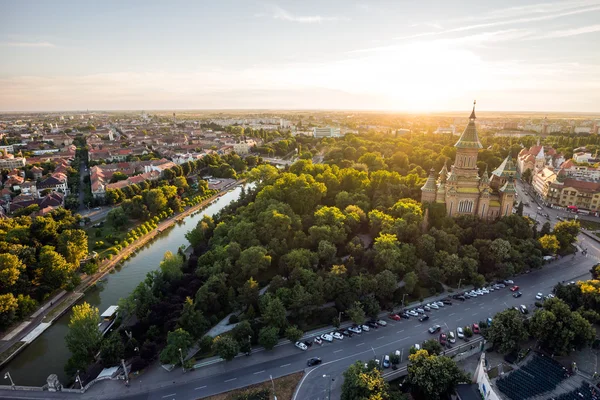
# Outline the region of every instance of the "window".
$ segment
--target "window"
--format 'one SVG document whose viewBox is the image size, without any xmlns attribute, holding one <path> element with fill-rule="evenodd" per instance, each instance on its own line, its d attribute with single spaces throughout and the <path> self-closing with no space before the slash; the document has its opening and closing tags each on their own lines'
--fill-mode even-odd
<svg viewBox="0 0 600 400">
<path fill-rule="evenodd" d="M 459 212 L 467 213 L 471 213 L 473 210 L 473 201 L 471 200 L 463 200 L 459 202 L 458 211 Z"/>
</svg>

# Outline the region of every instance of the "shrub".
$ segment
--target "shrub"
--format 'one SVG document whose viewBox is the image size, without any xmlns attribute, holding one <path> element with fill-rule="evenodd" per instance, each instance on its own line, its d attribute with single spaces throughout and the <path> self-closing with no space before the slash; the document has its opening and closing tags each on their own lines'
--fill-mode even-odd
<svg viewBox="0 0 600 400">
<path fill-rule="evenodd" d="M 472 337 L 473 335 L 473 333 L 470 327 L 465 327 L 464 329 L 464 333 L 466 337 Z"/>
</svg>

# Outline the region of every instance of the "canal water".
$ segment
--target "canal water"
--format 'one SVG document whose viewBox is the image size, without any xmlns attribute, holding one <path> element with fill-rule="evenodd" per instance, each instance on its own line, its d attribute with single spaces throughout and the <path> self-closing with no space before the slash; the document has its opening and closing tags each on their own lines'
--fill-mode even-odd
<svg viewBox="0 0 600 400">
<path fill-rule="evenodd" d="M 185 244 L 185 248 L 190 244 L 185 237 L 186 233 L 197 225 L 204 215 L 212 216 L 231 202 L 238 199 L 242 188 L 238 186 L 216 200 L 206 208 L 174 225 L 138 251 L 138 253 L 116 268 L 94 287 L 89 289 L 79 303 L 86 302 L 98 308 L 101 313 L 111 305 L 116 305 L 119 299 L 130 294 L 133 290 L 145 277 L 147 273 L 158 268 L 160 262 L 167 251 L 176 252 L 179 247 Z M 64 372 L 64 367 L 70 355 L 65 343 L 71 312 L 67 312 L 40 336 L 4 367 L 0 372 L 0 377 L 9 371 L 16 385 L 37 386 L 45 385 L 48 375 L 56 373 L 64 385 L 68 380 Z"/>
</svg>

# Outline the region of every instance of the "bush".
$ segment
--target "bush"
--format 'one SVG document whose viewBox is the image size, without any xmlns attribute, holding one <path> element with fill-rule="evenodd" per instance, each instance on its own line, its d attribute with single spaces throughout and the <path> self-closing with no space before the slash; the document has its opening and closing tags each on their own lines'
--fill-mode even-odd
<svg viewBox="0 0 600 400">
<path fill-rule="evenodd" d="M 466 327 L 465 326 L 464 331 L 465 336 L 469 338 L 473 336 L 473 333 L 470 327 Z"/>
<path fill-rule="evenodd" d="M 239 318 L 236 314 L 232 314 L 229 319 L 229 324 L 235 324 L 239 322 Z"/>
<path fill-rule="evenodd" d="M 265 388 L 266 389 L 262 389 L 251 391 L 250 391 L 237 395 L 232 398 L 232 400 L 267 400 L 271 399 L 270 390 Z"/>
</svg>

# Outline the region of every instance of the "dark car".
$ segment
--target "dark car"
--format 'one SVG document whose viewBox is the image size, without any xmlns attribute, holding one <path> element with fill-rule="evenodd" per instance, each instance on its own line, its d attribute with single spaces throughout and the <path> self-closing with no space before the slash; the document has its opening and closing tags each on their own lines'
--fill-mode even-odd
<svg viewBox="0 0 600 400">
<path fill-rule="evenodd" d="M 447 342 L 447 335 L 444 333 L 440 333 L 439 337 L 439 341 L 442 346 L 445 346 Z"/>
<path fill-rule="evenodd" d="M 310 368 L 310 366 L 314 366 L 320 364 L 322 362 L 321 358 L 315 357 L 313 358 L 312 358 L 307 361 L 307 364 Z"/>
<path fill-rule="evenodd" d="M 439 325 L 435 325 L 431 327 L 428 330 L 430 334 L 434 334 L 440 331 L 441 330 L 441 326 Z"/>
<path fill-rule="evenodd" d="M 453 299 L 458 299 L 458 298 L 460 295 L 459 294 L 456 294 L 451 296 Z"/>
<path fill-rule="evenodd" d="M 402 312 L 400 315 L 400 317 L 406 319 L 410 319 L 410 314 L 409 316 L 406 312 Z"/>
<path fill-rule="evenodd" d="M 513 296 L 514 298 L 518 298 L 522 296 L 522 292 L 519 291 L 519 292 L 514 293 Z"/>
<path fill-rule="evenodd" d="M 452 305 L 452 302 L 448 299 L 443 299 L 442 302 L 447 305 Z"/>
<path fill-rule="evenodd" d="M 345 336 L 350 337 L 354 336 L 352 335 L 354 334 L 347 329 L 342 330 L 338 331 L 344 335 Z"/>
<path fill-rule="evenodd" d="M 305 341 L 303 342 L 307 347 L 311 347 L 313 343 L 310 341 Z"/>
<path fill-rule="evenodd" d="M 419 319 L 420 322 L 423 322 L 428 320 L 429 318 L 429 316 L 427 315 L 422 315 Z"/>
<path fill-rule="evenodd" d="M 465 301 L 466 299 L 467 298 L 463 295 L 460 295 L 455 298 L 461 301 Z"/>
<path fill-rule="evenodd" d="M 378 329 L 379 327 L 379 326 L 376 321 L 368 321 L 366 324 L 371 328 Z"/>
</svg>

